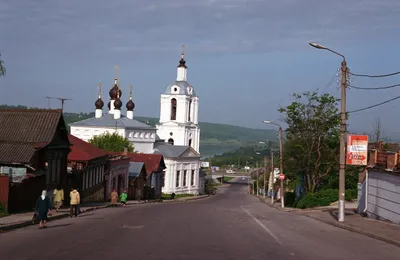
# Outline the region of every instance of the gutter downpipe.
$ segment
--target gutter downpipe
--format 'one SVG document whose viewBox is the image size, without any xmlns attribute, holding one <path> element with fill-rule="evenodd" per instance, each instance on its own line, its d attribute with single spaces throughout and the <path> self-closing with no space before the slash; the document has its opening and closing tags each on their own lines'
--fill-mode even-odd
<svg viewBox="0 0 400 260">
<path fill-rule="evenodd" d="M 363 213 L 366 213 L 368 205 L 368 190 L 369 182 L 368 169 L 366 169 L 366 173 L 365 184 L 366 185 L 365 188 L 365 206 L 364 208 Z"/>
</svg>

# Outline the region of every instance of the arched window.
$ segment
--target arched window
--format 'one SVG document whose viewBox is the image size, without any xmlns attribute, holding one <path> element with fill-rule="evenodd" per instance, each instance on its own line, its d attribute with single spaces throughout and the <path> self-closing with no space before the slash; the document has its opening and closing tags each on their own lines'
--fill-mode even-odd
<svg viewBox="0 0 400 260">
<path fill-rule="evenodd" d="M 168 141 L 169 144 L 174 145 L 174 141 L 171 137 Z"/>
<path fill-rule="evenodd" d="M 175 98 L 174 98 L 172 99 L 171 100 L 171 120 L 176 120 L 177 104 L 177 102 Z"/>
<path fill-rule="evenodd" d="M 189 123 L 191 120 L 191 112 L 192 100 L 191 98 L 189 103 L 188 118 Z"/>
<path fill-rule="evenodd" d="M 192 139 L 189 139 L 189 146 L 193 145 L 192 144 Z"/>
</svg>

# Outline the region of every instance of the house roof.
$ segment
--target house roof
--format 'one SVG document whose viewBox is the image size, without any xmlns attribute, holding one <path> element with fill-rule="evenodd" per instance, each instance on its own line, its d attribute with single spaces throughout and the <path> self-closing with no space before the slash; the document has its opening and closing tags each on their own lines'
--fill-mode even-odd
<svg viewBox="0 0 400 260">
<path fill-rule="evenodd" d="M 124 156 L 130 157 L 131 162 L 143 162 L 145 165 L 146 171 L 148 175 L 159 170 L 159 168 L 165 169 L 166 167 L 165 166 L 164 159 L 162 154 L 154 154 L 134 153 L 128 153 Z M 116 152 L 110 154 L 117 154 L 122 155 L 125 153 L 114 153 Z"/>
<path fill-rule="evenodd" d="M 144 167 L 144 171 L 145 169 L 145 164 L 142 162 L 130 162 L 130 165 L 128 173 L 129 177 L 138 177 L 142 171 Z"/>
<path fill-rule="evenodd" d="M 68 136 L 69 140 L 72 145 L 71 147 L 71 151 L 68 156 L 68 160 L 71 161 L 89 161 L 97 158 L 104 157 L 109 155 L 109 153 L 89 143 L 74 136 L 70 134 Z"/>
<path fill-rule="evenodd" d="M 155 152 L 161 153 L 165 158 L 175 158 L 182 157 L 185 153 L 191 151 L 195 158 L 196 157 L 200 157 L 200 156 L 193 148 L 189 146 L 173 145 L 169 144 L 165 142 L 156 142 L 154 146 L 155 148 Z"/>
<path fill-rule="evenodd" d="M 36 150 L 42 148 L 51 142 L 57 130 L 60 120 L 62 117 L 62 111 L 59 109 L 54 110 L 50 109 L 0 109 L 0 162 L 7 163 L 29 163 Z"/>
<path fill-rule="evenodd" d="M 117 119 L 113 119 L 114 114 L 106 114 L 106 113 L 100 118 L 93 117 L 83 120 L 79 121 L 69 124 L 71 126 L 81 126 L 102 127 L 120 127 L 125 128 L 146 129 L 155 129 L 155 128 L 151 126 L 139 121 L 134 119 L 130 119 L 123 115 L 121 115 L 121 118 Z"/>
</svg>

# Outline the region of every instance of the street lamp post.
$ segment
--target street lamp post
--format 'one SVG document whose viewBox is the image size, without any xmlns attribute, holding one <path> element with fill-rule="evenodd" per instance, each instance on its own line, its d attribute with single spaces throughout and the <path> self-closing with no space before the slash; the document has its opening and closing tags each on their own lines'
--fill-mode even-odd
<svg viewBox="0 0 400 260">
<path fill-rule="evenodd" d="M 345 146 L 346 124 L 346 99 L 347 77 L 347 65 L 346 61 L 345 56 L 324 46 L 317 43 L 310 42 L 310 45 L 315 48 L 329 51 L 337 55 L 342 56 L 343 60 L 341 64 L 341 98 L 340 121 L 340 140 L 339 177 L 339 205 L 338 203 L 339 208 L 338 221 L 340 222 L 344 222 L 345 210 L 345 169 L 346 153 Z"/>
<path fill-rule="evenodd" d="M 266 124 L 271 124 L 275 125 L 279 127 L 278 133 L 279 137 L 280 149 L 280 173 L 283 174 L 283 133 L 281 125 L 273 122 L 271 121 L 266 121 L 266 120 L 262 122 Z M 284 184 L 283 180 L 280 180 L 280 191 L 281 203 L 281 207 L 284 208 Z"/>
</svg>

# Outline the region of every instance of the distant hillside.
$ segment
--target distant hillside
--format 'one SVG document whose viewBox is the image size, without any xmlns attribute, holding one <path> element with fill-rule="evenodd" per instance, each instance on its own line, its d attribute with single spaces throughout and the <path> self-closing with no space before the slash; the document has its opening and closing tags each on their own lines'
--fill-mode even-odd
<svg viewBox="0 0 400 260">
<path fill-rule="evenodd" d="M 262 130 L 223 124 L 200 122 L 201 134 L 201 140 L 200 151 L 203 157 L 207 157 L 216 154 L 221 154 L 228 151 L 232 151 L 244 146 L 252 145 L 257 143 L 260 141 L 277 141 L 277 134 L 276 130 Z M 94 113 L 69 113 L 67 111 L 64 115 L 66 124 L 68 124 L 94 116 Z M 135 117 L 135 119 L 153 126 L 158 122 L 158 118 L 146 117 Z M 28 107 L 24 106 L 14 106 L 0 105 L 0 109 L 10 108 L 25 109 Z"/>
</svg>

